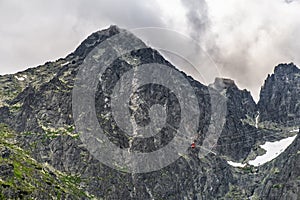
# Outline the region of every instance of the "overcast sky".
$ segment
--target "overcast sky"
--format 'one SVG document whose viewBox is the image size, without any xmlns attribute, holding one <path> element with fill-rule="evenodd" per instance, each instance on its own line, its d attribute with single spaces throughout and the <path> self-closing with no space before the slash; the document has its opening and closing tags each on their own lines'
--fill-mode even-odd
<svg viewBox="0 0 300 200">
<path fill-rule="evenodd" d="M 247 88 L 253 95 L 257 99 L 260 88 L 268 73 L 272 73 L 274 66 L 283 62 L 293 62 L 300 65 L 300 2 L 296 0 L 211 0 L 108 0 L 53 0 L 49 1 L 33 0 L 24 1 L 20 0 L 0 0 L 0 74 L 12 73 L 66 56 L 71 52 L 91 33 L 113 24 L 129 29 L 143 27 L 158 27 L 171 29 L 188 35 L 198 41 L 214 61 L 220 69 L 222 76 L 234 79 L 240 88 Z"/>
</svg>

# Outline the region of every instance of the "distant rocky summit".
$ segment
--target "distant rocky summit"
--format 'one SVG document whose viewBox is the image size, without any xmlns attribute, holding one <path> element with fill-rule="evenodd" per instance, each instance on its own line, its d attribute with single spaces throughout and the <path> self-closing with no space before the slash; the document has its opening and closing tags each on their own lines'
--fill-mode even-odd
<svg viewBox="0 0 300 200">
<path fill-rule="evenodd" d="M 268 76 L 261 90 L 260 99 L 258 105 L 260 112 L 260 121 L 269 121 L 286 125 L 293 125 L 300 124 L 300 106 L 299 102 L 300 96 L 300 69 L 296 67 L 293 63 L 288 64 L 281 64 L 275 67 L 274 74 Z"/>
</svg>

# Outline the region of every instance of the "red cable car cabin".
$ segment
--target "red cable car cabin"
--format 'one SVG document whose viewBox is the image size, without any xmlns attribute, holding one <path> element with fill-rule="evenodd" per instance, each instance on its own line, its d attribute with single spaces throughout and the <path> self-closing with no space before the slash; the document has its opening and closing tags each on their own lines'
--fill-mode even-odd
<svg viewBox="0 0 300 200">
<path fill-rule="evenodd" d="M 196 146 L 195 142 L 194 141 L 191 145 L 191 149 L 192 147 L 194 149 Z"/>
</svg>

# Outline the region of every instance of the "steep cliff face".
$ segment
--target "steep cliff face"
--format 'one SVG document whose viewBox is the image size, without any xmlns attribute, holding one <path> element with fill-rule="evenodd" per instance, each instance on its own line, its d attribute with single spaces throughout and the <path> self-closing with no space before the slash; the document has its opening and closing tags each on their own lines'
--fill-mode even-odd
<svg viewBox="0 0 300 200">
<path fill-rule="evenodd" d="M 273 74 L 268 76 L 261 90 L 260 99 L 258 103 L 258 106 L 260 114 L 260 121 L 268 121 L 282 124 L 287 125 L 294 125 L 296 126 L 300 124 L 300 106 L 299 102 L 300 96 L 300 69 L 296 67 L 293 63 L 288 64 L 281 64 L 276 67 Z"/>
<path fill-rule="evenodd" d="M 227 79 L 216 78 L 215 82 L 210 86 L 217 89 L 223 88 L 219 92 L 223 93 L 227 100 L 227 111 L 226 122 L 216 146 L 216 150 L 219 155 L 225 156 L 229 159 L 235 161 L 243 161 L 248 155 L 256 142 L 261 139 L 261 134 L 257 128 L 253 124 L 245 123 L 242 122 L 249 119 L 254 119 L 257 113 L 256 109 L 256 104 L 253 99 L 249 91 L 245 90 L 240 90 L 236 85 L 233 80 Z M 220 87 L 221 84 L 224 87 Z"/>
<path fill-rule="evenodd" d="M 261 98 L 258 108 L 248 91 L 239 89 L 232 80 L 217 78 L 214 84 L 210 85 L 211 90 L 219 97 L 226 100 L 227 106 L 225 124 L 219 139 L 212 152 L 203 157 L 198 155 L 206 135 L 212 114 L 211 95 L 209 88 L 180 72 L 160 55 L 159 52 L 146 46 L 142 41 L 124 30 L 112 26 L 105 30 L 96 32 L 83 41 L 79 47 L 65 58 L 11 75 L 0 76 L 0 133 L 4 140 L 0 140 L 0 150 L 2 157 L 0 161 L 0 192 L 4 198 L 32 198 L 45 199 L 49 198 L 74 199 L 232 199 L 246 199 L 254 195 L 267 199 L 273 197 L 271 193 L 263 192 L 271 184 L 266 182 L 265 188 L 261 188 L 258 183 L 268 177 L 274 166 L 267 164 L 256 177 L 257 167 L 236 168 L 228 165 L 227 160 L 242 162 L 269 136 L 273 137 L 277 130 L 255 124 L 255 119 L 260 111 L 260 122 L 269 121 L 280 123 L 281 128 L 289 128 L 287 121 L 295 122 L 299 117 L 299 83 L 298 68 L 290 67 L 276 67 L 274 78 L 268 77 L 262 91 Z M 149 124 L 150 107 L 156 104 L 167 106 L 167 122 L 172 129 L 167 128 L 158 134 L 145 139 L 135 138 L 124 133 L 112 116 L 111 99 L 113 88 L 123 75 L 140 65 L 155 63 L 162 64 L 176 70 L 187 80 L 194 90 L 200 111 L 199 122 L 196 133 L 191 142 L 197 137 L 196 148 L 187 148 L 187 154 L 168 166 L 160 170 L 143 174 L 132 174 L 123 168 L 116 170 L 101 163 L 90 153 L 80 139 L 80 134 L 76 130 L 72 113 L 72 93 L 79 67 L 88 55 L 98 45 L 121 32 L 126 33 L 126 37 L 120 38 L 125 44 L 140 47 L 113 60 L 99 80 L 99 84 L 95 96 L 95 107 L 97 119 L 110 141 L 118 148 L 147 153 L 161 148 L 171 141 L 178 128 L 181 112 L 177 97 L 171 91 L 161 85 L 149 84 L 138 89 L 135 94 L 140 103 L 136 113 L 132 111 L 138 124 Z M 276 167 L 285 169 L 281 177 L 273 177 L 280 182 L 284 181 L 284 176 L 292 171 L 277 162 Z M 272 110 L 277 108 L 287 110 L 286 114 L 272 114 Z M 279 94 L 277 87 L 289 88 L 288 94 Z M 297 162 L 292 154 L 287 153 L 291 163 Z M 111 53 L 122 51 L 116 47 Z M 98 57 L 106 50 L 100 49 Z M 34 175 L 31 180 L 30 173 Z"/>
<path fill-rule="evenodd" d="M 247 117 L 254 118 L 255 118 L 257 110 L 257 107 L 250 93 L 250 92 L 245 89 L 244 90 L 240 90 L 236 85 L 234 81 L 234 80 L 222 78 L 217 78 L 212 86 L 217 87 L 215 88 L 220 88 L 220 85 L 224 85 L 224 89 L 220 92 L 224 92 L 228 100 L 227 99 L 228 105 L 227 104 L 228 112 L 228 116 L 233 116 L 239 119 L 246 119 Z"/>
</svg>

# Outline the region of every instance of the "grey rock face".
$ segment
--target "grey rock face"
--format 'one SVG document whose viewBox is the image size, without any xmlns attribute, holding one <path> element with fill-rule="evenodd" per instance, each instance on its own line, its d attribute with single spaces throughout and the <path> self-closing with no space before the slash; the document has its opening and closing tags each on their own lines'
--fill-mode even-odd
<svg viewBox="0 0 300 200">
<path fill-rule="evenodd" d="M 281 64 L 275 67 L 274 74 L 268 76 L 261 90 L 260 99 L 258 105 L 259 110 L 260 114 L 260 121 L 269 121 L 283 124 L 288 125 L 300 125 L 300 105 L 299 101 L 300 97 L 300 69 L 296 67 L 293 63 L 288 64 Z"/>
<path fill-rule="evenodd" d="M 223 129 L 220 137 L 216 146 L 216 150 L 220 155 L 225 156 L 234 161 L 243 161 L 248 155 L 256 142 L 261 139 L 261 134 L 255 127 L 248 124 L 242 123 L 242 120 L 249 118 L 254 119 L 256 115 L 257 111 L 257 107 L 249 91 L 245 90 L 240 90 L 235 84 L 233 80 L 227 79 L 216 78 L 215 83 L 210 86 L 219 90 L 221 84 L 226 86 L 220 92 L 225 95 L 227 99 L 227 113 L 226 122 Z"/>
</svg>

